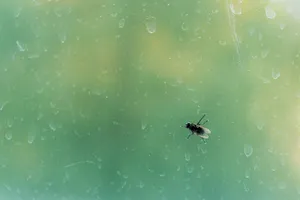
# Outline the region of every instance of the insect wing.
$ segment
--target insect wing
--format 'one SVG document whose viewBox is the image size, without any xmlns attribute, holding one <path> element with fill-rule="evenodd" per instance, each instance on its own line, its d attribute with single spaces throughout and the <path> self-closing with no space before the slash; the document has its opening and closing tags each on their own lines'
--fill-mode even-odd
<svg viewBox="0 0 300 200">
<path fill-rule="evenodd" d="M 211 132 L 208 128 L 202 127 L 203 131 L 204 129 L 204 134 L 211 134 Z"/>
<path fill-rule="evenodd" d="M 202 135 L 199 135 L 200 137 L 204 139 L 208 139 L 210 137 L 206 134 Z"/>
</svg>

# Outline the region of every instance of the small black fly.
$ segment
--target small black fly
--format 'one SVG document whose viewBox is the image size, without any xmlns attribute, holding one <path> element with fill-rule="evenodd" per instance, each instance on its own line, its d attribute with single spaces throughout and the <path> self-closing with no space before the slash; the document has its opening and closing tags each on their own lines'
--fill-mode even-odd
<svg viewBox="0 0 300 200">
<path fill-rule="evenodd" d="M 205 120 L 202 124 L 201 122 L 205 116 L 205 113 L 200 120 L 199 120 L 197 124 L 188 122 L 185 127 L 191 131 L 191 133 L 192 134 L 188 135 L 187 139 L 189 139 L 191 135 L 196 135 L 202 138 L 203 139 L 207 139 L 209 138 L 209 134 L 211 134 L 211 131 L 207 128 L 203 126 L 204 124 L 208 122 L 208 120 Z"/>
</svg>

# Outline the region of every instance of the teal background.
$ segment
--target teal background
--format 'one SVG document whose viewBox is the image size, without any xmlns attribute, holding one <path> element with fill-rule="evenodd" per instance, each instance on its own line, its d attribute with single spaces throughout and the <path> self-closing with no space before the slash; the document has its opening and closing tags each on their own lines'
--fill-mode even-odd
<svg viewBox="0 0 300 200">
<path fill-rule="evenodd" d="M 300 160 L 299 156 L 300 140 L 300 117 L 299 20 L 300 4 L 292 1 L 202 1 L 186 0 L 140 1 L 122 0 L 108 1 L 50 0 L 20 1 L 0 1 L 0 199 L 23 199 L 38 200 L 59 199 L 144 200 L 163 199 L 182 200 L 283 199 L 299 199 L 300 189 Z M 213 132 L 205 143 L 199 137 L 193 136 L 187 141 L 188 130 L 184 128 L 185 122 L 197 122 L 205 112 L 210 121 L 205 125 Z"/>
</svg>

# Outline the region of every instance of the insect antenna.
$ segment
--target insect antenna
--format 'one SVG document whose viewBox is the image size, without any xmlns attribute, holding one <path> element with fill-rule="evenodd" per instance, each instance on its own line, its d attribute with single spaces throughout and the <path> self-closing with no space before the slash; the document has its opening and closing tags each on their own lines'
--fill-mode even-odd
<svg viewBox="0 0 300 200">
<path fill-rule="evenodd" d="M 207 124 L 205 123 L 209 122 L 209 120 L 208 120 L 204 121 L 205 122 L 201 125 Z"/>
<path fill-rule="evenodd" d="M 204 114 L 198 122 L 197 125 L 199 125 L 204 117 L 205 117 L 206 114 Z"/>
</svg>

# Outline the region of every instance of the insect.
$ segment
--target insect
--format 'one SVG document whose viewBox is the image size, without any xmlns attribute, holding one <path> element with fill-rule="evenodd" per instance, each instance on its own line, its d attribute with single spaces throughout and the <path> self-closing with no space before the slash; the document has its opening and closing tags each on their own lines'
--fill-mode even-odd
<svg viewBox="0 0 300 200">
<path fill-rule="evenodd" d="M 201 125 L 201 122 L 205 116 L 205 113 L 198 122 L 197 124 L 192 123 L 188 122 L 185 127 L 191 131 L 191 133 L 192 134 L 188 135 L 187 139 L 188 139 L 194 134 L 199 136 L 203 139 L 207 139 L 209 138 L 209 134 L 211 134 L 211 131 L 207 128 L 203 126 L 204 124 L 208 122 L 208 120 L 205 120 Z"/>
</svg>

